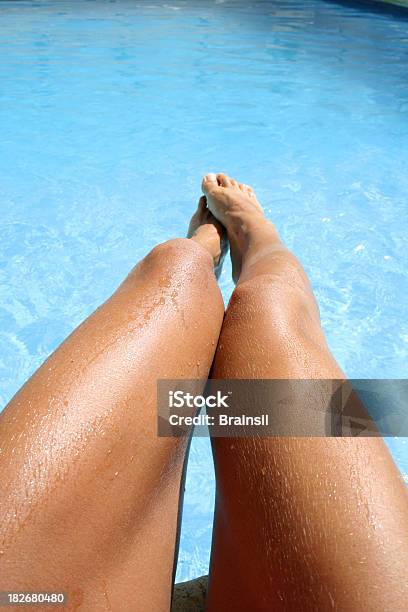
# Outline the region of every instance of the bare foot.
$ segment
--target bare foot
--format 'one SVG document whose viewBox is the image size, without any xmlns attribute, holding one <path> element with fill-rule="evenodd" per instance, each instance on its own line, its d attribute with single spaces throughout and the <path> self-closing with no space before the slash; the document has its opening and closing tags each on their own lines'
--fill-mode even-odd
<svg viewBox="0 0 408 612">
<path fill-rule="evenodd" d="M 228 250 L 228 240 L 226 232 L 223 226 L 213 215 L 207 206 L 206 197 L 202 196 L 198 203 L 198 208 L 191 218 L 188 231 L 187 236 L 205 248 L 211 255 L 214 261 L 214 270 L 218 279 L 221 272 L 223 261 Z"/>
<path fill-rule="evenodd" d="M 233 271 L 233 278 L 236 283 L 241 273 L 242 261 L 250 246 L 257 242 L 258 248 L 262 246 L 262 242 L 278 239 L 274 226 L 265 218 L 262 207 L 258 201 L 252 187 L 238 182 L 224 174 L 208 174 L 203 178 L 202 189 L 207 199 L 208 207 L 216 218 L 223 224 L 227 231 L 231 249 L 231 256 Z"/>
</svg>

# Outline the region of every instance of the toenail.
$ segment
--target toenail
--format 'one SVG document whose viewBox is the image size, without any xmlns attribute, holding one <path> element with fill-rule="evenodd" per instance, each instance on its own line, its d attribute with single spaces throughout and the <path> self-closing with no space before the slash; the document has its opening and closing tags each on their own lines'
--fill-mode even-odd
<svg viewBox="0 0 408 612">
<path fill-rule="evenodd" d="M 209 173 L 203 178 L 207 181 L 212 182 L 217 182 L 217 178 L 215 173 Z"/>
</svg>

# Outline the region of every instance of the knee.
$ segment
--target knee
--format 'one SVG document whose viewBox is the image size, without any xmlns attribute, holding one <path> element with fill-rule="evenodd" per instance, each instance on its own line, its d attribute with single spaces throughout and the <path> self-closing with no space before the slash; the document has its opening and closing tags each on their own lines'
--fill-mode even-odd
<svg viewBox="0 0 408 612">
<path fill-rule="evenodd" d="M 243 302 L 249 303 L 253 302 L 257 304 L 267 303 L 269 309 L 273 308 L 278 305 L 287 300 L 288 293 L 293 292 L 293 288 L 281 274 L 268 273 L 264 273 L 238 283 L 232 295 L 231 303 L 234 304 Z"/>
<path fill-rule="evenodd" d="M 157 275 L 167 279 L 166 282 L 170 283 L 179 282 L 183 284 L 187 283 L 192 286 L 207 286 L 216 282 L 213 270 L 213 261 L 211 256 L 205 249 L 195 242 L 186 238 L 178 238 L 169 240 L 154 247 L 141 263 L 140 269 L 142 273 L 147 275 L 152 278 Z"/>
<path fill-rule="evenodd" d="M 232 296 L 229 307 L 233 310 L 243 308 L 252 312 L 254 316 L 261 316 L 285 323 L 293 330 L 294 322 L 305 321 L 309 324 L 320 325 L 320 315 L 318 305 L 308 283 L 303 283 L 302 277 L 297 275 L 297 270 L 293 269 L 293 275 L 270 274 L 263 274 L 238 284 Z"/>
<path fill-rule="evenodd" d="M 202 247 L 195 242 L 187 238 L 175 238 L 162 243 L 154 247 L 145 258 L 145 261 L 149 263 L 182 262 L 191 262 L 208 259 L 210 256 Z"/>
</svg>

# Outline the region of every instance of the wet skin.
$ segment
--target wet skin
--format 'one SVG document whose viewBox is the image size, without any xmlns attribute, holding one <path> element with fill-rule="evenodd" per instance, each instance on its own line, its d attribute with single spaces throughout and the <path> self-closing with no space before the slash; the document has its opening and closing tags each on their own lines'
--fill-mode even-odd
<svg viewBox="0 0 408 612">
<path fill-rule="evenodd" d="M 354 611 L 403 611 L 408 593 L 405 575 L 408 558 L 408 499 L 405 486 L 381 438 L 302 438 L 238 439 L 214 438 L 212 442 L 217 484 L 216 510 L 207 607 L 208 611 L 227 612 L 239 610 L 312 612 L 329 610 Z M 253 193 L 224 175 L 211 175 L 202 181 L 209 208 L 227 229 L 237 284 L 226 313 L 212 371 L 213 378 L 341 379 L 345 377 L 330 352 L 321 327 L 318 307 L 305 272 L 299 262 L 281 242 L 273 225 L 263 217 Z"/>
<path fill-rule="evenodd" d="M 163 611 L 169 610 L 181 475 L 186 441 L 156 436 L 156 380 L 162 378 L 207 378 L 212 364 L 214 378 L 340 378 L 344 376 L 329 351 L 320 324 L 318 308 L 302 266 L 280 241 L 274 225 L 267 221 L 252 189 L 222 174 L 206 176 L 202 186 L 205 195 L 191 221 L 187 239 L 171 240 L 155 248 L 131 273 L 117 291 L 62 344 L 11 401 L 1 418 L 0 480 L 2 484 L 0 564 L 1 587 L 17 590 L 55 590 L 69 593 L 68 610 Z M 407 554 L 407 497 L 402 481 L 381 439 L 296 439 L 230 440 L 213 439 L 217 484 L 217 503 L 207 609 L 211 611 L 269 610 L 403 610 Z M 225 232 L 229 240 L 236 287 L 225 315 L 221 295 L 215 278 L 226 250 Z"/>
<path fill-rule="evenodd" d="M 68 594 L 68 610 L 168 610 L 170 601 L 180 482 L 185 450 L 184 439 L 157 438 L 156 380 L 163 378 L 207 378 L 223 320 L 224 306 L 214 273 L 214 265 L 220 256 L 220 227 L 200 206 L 195 216 L 191 239 L 171 240 L 155 248 L 132 272 L 111 298 L 83 323 L 54 353 L 15 396 L 2 414 L 0 470 L 1 493 L 0 522 L 0 565 L 1 587 L 21 591 L 62 591 Z"/>
</svg>

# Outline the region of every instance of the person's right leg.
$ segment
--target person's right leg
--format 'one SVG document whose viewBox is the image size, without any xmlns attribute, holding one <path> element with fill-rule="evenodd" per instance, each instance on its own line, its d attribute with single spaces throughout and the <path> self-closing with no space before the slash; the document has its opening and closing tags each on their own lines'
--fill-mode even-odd
<svg viewBox="0 0 408 612">
<path fill-rule="evenodd" d="M 207 606 L 208 612 L 273 611 L 283 610 L 322 611 L 327 610 L 393 612 L 402 611 L 406 603 L 406 570 L 408 558 L 407 496 L 402 480 L 381 438 L 213 438 L 213 447 L 217 484 L 216 510 Z M 213 378 L 259 378 L 282 379 L 345 378 L 328 349 L 320 324 L 318 308 L 305 273 L 297 260 L 282 244 L 273 225 L 266 220 L 252 190 L 223 175 L 211 175 L 202 182 L 209 208 L 228 230 L 236 287 L 227 310 L 212 372 Z"/>
</svg>

